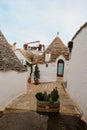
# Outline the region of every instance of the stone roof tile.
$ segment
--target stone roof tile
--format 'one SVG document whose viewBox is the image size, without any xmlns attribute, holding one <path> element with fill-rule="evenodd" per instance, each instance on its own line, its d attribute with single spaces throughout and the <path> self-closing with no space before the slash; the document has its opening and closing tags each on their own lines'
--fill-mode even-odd
<svg viewBox="0 0 87 130">
<path fill-rule="evenodd" d="M 16 56 L 14 52 L 12 50 L 10 44 L 9 44 L 4 36 L 0 30 L 0 71 L 8 71 L 13 70 L 22 72 L 27 70 L 26 69 L 25 67 L 24 67 Z"/>
</svg>

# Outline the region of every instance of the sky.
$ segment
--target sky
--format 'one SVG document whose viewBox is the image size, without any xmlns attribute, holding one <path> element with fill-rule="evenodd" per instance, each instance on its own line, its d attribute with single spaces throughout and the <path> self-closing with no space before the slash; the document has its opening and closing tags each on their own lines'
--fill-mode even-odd
<svg viewBox="0 0 87 130">
<path fill-rule="evenodd" d="M 30 42 L 39 40 L 41 44 L 45 44 L 47 46 L 50 44 L 57 35 L 57 32 L 59 32 L 59 36 L 66 45 L 72 38 L 78 29 L 86 22 L 87 22 L 87 0 L 0 0 L 0 29 L 6 38 L 8 42 L 12 45 L 15 41 L 17 43 L 17 47 L 19 48 L 23 47 L 23 44 Z"/>
</svg>

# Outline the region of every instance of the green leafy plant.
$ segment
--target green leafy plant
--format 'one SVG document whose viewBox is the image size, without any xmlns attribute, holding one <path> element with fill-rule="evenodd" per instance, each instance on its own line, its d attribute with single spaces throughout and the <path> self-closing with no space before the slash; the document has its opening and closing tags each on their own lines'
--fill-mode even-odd
<svg viewBox="0 0 87 130">
<path fill-rule="evenodd" d="M 38 84 L 39 82 L 40 77 L 40 73 L 38 65 L 36 63 L 34 74 L 34 78 L 35 84 Z"/>
<path fill-rule="evenodd" d="M 59 96 L 57 88 L 58 87 L 54 88 L 48 95 L 47 92 L 41 93 L 43 92 L 39 92 L 34 96 L 38 99 L 37 100 L 43 101 L 47 101 L 51 103 L 53 103 L 57 101 L 59 97 Z"/>
<path fill-rule="evenodd" d="M 44 99 L 44 94 L 40 92 L 39 92 L 34 96 L 38 99 L 37 100 L 43 101 Z"/>
<path fill-rule="evenodd" d="M 49 98 L 49 102 L 52 103 L 58 100 L 59 96 L 57 88 L 58 87 L 54 88 L 52 92 L 50 94 Z"/>
</svg>

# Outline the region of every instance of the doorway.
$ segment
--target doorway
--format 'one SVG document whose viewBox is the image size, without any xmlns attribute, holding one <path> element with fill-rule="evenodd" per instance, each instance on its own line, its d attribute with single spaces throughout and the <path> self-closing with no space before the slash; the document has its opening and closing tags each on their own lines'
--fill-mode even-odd
<svg viewBox="0 0 87 130">
<path fill-rule="evenodd" d="M 57 76 L 63 77 L 64 69 L 64 62 L 61 58 L 59 61 L 58 59 L 57 68 Z"/>
</svg>

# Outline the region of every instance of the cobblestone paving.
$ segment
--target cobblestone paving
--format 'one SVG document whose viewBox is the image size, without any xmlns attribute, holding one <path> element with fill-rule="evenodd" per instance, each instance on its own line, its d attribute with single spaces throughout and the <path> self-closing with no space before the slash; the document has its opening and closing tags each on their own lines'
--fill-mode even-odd
<svg viewBox="0 0 87 130">
<path fill-rule="evenodd" d="M 61 105 L 60 108 L 60 112 L 66 114 L 70 114 L 75 115 L 73 114 L 79 115 L 80 115 L 80 114 L 72 100 L 70 98 L 64 90 L 61 84 L 61 82 L 55 82 L 51 83 L 44 83 L 37 85 L 32 84 L 28 84 L 27 89 L 27 93 L 23 95 L 20 96 L 10 104 L 8 105 L 7 109 L 16 109 L 31 110 L 36 111 L 36 101 L 35 94 L 40 91 L 42 92 L 46 91 L 48 92 L 52 91 L 54 87 L 57 87 L 59 92 Z"/>
</svg>

